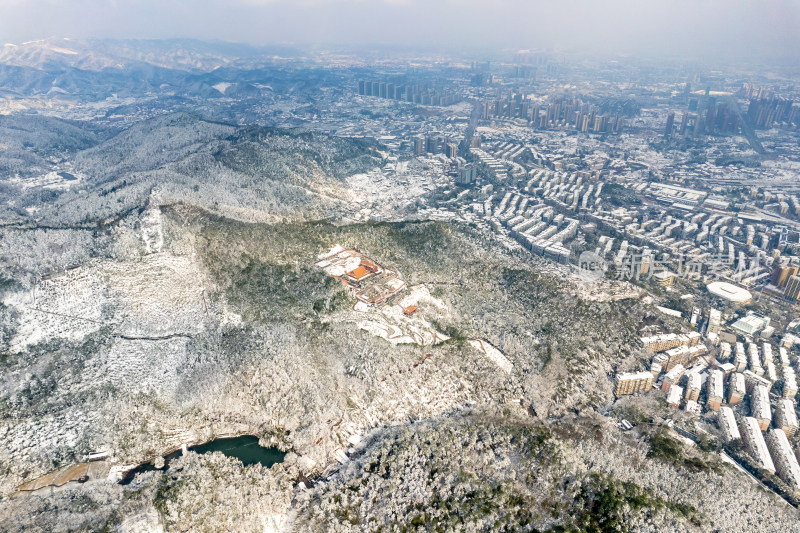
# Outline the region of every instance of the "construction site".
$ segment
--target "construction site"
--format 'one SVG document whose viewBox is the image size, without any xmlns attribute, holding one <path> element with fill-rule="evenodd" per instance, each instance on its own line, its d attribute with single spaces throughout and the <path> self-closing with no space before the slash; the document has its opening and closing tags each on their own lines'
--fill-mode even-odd
<svg viewBox="0 0 800 533">
<path fill-rule="evenodd" d="M 400 277 L 398 272 L 383 268 L 374 261 L 356 249 L 345 249 L 338 245 L 329 252 L 321 256 L 314 264 L 325 271 L 329 275 L 341 281 L 347 287 L 351 289 L 358 301 L 371 306 L 385 301 L 406 288 L 406 282 Z"/>
</svg>

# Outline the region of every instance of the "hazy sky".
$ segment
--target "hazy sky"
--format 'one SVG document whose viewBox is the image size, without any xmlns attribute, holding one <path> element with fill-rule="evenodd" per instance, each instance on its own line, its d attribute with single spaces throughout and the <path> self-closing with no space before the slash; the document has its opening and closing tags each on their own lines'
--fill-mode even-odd
<svg viewBox="0 0 800 533">
<path fill-rule="evenodd" d="M 446 47 L 537 48 L 649 55 L 666 52 L 671 55 L 723 56 L 776 54 L 800 61 L 800 0 L 429 0 L 0 0 L 0 42 L 19 42 L 47 37 L 193 38 L 247 42 L 255 44 L 283 43 L 306 44 L 402 44 Z"/>
</svg>

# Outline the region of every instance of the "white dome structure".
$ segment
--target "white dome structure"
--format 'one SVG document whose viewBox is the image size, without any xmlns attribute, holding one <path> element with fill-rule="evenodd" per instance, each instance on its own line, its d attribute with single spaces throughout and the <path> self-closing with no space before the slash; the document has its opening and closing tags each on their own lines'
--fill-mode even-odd
<svg viewBox="0 0 800 533">
<path fill-rule="evenodd" d="M 732 303 L 739 304 L 744 304 L 752 300 L 752 295 L 750 292 L 743 288 L 730 283 L 718 281 L 707 284 L 707 288 L 710 293 Z"/>
</svg>

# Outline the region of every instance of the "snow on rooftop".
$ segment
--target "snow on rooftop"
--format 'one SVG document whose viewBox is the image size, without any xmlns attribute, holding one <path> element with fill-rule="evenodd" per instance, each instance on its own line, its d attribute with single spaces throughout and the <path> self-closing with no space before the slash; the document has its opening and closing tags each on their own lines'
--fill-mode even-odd
<svg viewBox="0 0 800 533">
<path fill-rule="evenodd" d="M 338 264 L 334 264 L 324 268 L 324 271 L 331 276 L 340 277 L 346 274 L 346 269 L 342 265 Z"/>
<path fill-rule="evenodd" d="M 361 257 L 351 257 L 346 260 L 344 264 L 344 268 L 345 272 L 351 272 L 359 267 L 361 263 Z"/>
<path fill-rule="evenodd" d="M 343 247 L 337 244 L 330 251 L 326 253 L 320 254 L 318 257 L 319 260 L 321 260 L 329 258 L 345 250 Z"/>
<path fill-rule="evenodd" d="M 752 294 L 746 290 L 730 283 L 717 281 L 719 282 L 713 282 L 707 285 L 707 288 L 710 293 L 735 303 L 740 303 L 748 301 L 752 298 Z"/>
</svg>

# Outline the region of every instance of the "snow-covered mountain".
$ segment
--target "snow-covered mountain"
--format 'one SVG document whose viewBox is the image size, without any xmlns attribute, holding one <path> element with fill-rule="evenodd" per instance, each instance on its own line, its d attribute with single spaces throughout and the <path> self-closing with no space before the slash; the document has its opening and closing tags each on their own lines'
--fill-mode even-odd
<svg viewBox="0 0 800 533">
<path fill-rule="evenodd" d="M 261 95 L 261 91 L 254 83 L 273 83 L 262 75 L 263 71 L 281 67 L 283 59 L 298 53 L 286 48 L 256 48 L 248 45 L 184 40 L 139 41 L 129 40 L 98 40 L 86 41 L 61 38 L 53 38 L 16 44 L 5 44 L 0 47 L 0 94 L 7 94 L 12 98 L 52 95 L 93 100 L 103 100 L 109 97 L 125 97 L 156 93 L 176 95 L 188 95 L 210 98 L 226 97 L 237 98 Z"/>
<path fill-rule="evenodd" d="M 0 51 L 0 63 L 13 66 L 36 68 L 42 70 L 46 70 L 69 67 L 85 70 L 97 71 L 109 68 L 121 68 L 125 65 L 114 58 L 94 50 L 84 42 L 63 38 L 31 41 L 19 44 L 5 43 Z"/>
<path fill-rule="evenodd" d="M 209 72 L 215 69 L 226 67 L 253 68 L 268 63 L 277 52 L 284 56 L 293 52 L 287 50 L 261 49 L 242 44 L 222 43 L 210 43 L 201 41 L 180 39 L 143 41 L 133 40 L 78 40 L 66 38 L 51 38 L 16 44 L 5 43 L 0 50 L 0 65 L 6 65 L 47 70 L 69 68 L 91 71 L 128 68 L 136 64 L 146 64 L 166 69 L 197 72 Z"/>
</svg>

